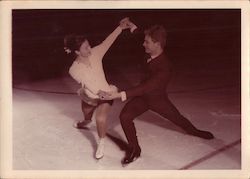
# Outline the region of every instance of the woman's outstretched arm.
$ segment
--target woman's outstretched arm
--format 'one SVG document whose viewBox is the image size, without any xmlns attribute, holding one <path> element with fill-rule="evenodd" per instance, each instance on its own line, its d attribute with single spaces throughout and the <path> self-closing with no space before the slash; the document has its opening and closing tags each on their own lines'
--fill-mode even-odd
<svg viewBox="0 0 250 179">
<path fill-rule="evenodd" d="M 125 18 L 121 20 L 119 26 L 110 34 L 109 35 L 103 42 L 95 47 L 94 46 L 95 50 L 97 50 L 99 55 L 104 56 L 105 54 L 117 38 L 124 29 L 126 29 L 130 28 L 129 23 L 129 18 Z"/>
</svg>

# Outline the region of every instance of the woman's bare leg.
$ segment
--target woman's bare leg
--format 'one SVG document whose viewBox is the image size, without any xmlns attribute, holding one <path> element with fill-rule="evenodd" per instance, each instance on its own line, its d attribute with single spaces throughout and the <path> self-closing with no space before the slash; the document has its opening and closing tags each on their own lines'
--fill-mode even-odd
<svg viewBox="0 0 250 179">
<path fill-rule="evenodd" d="M 96 110 L 96 114 L 95 114 L 97 130 L 99 138 L 104 138 L 106 134 L 106 123 L 109 111 L 110 111 L 111 107 L 109 104 L 105 103 L 98 106 L 98 108 Z"/>
<path fill-rule="evenodd" d="M 104 146 L 106 133 L 106 129 L 107 117 L 111 107 L 110 105 L 105 103 L 106 104 L 101 104 L 96 110 L 95 116 L 96 120 L 97 131 L 98 133 L 99 139 L 96 154 L 96 158 L 99 159 L 103 157 L 104 155 Z"/>
</svg>

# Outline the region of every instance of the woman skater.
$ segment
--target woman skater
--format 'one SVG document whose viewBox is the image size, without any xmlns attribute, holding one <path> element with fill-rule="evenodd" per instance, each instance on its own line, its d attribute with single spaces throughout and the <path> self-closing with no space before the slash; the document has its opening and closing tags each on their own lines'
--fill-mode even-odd
<svg viewBox="0 0 250 179">
<path fill-rule="evenodd" d="M 123 30 L 129 28 L 128 23 L 128 18 L 123 18 L 120 22 L 119 26 L 100 44 L 92 48 L 89 43 L 87 39 L 83 36 L 77 35 L 70 35 L 65 37 L 64 40 L 65 50 L 68 54 L 73 53 L 75 58 L 73 63 L 69 70 L 69 73 L 74 80 L 81 84 L 82 88 L 78 90 L 78 94 L 81 98 L 81 105 L 82 111 L 84 115 L 84 120 L 76 123 L 75 127 L 79 129 L 83 129 L 87 124 L 91 122 L 92 116 L 95 110 L 96 123 L 99 139 L 95 156 L 98 160 L 104 156 L 104 143 L 106 132 L 106 122 L 109 111 L 114 100 L 105 100 L 107 101 L 100 100 L 99 96 L 97 95 L 100 90 L 105 91 L 117 91 L 117 88 L 115 86 L 108 84 L 104 72 L 102 62 L 103 57 L 112 44 L 122 31 Z"/>
</svg>

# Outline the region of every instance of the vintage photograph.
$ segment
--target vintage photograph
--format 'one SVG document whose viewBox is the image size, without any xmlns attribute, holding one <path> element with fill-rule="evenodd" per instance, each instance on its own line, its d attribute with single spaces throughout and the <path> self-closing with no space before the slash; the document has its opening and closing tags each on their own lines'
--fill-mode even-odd
<svg viewBox="0 0 250 179">
<path fill-rule="evenodd" d="M 21 171 L 93 171 L 133 171 L 137 170 L 142 171 L 207 171 L 212 170 L 239 171 L 243 169 L 242 146 L 242 33 L 242 8 L 236 8 L 95 8 L 82 8 L 11 8 L 11 90 L 12 100 L 11 138 L 12 170 Z"/>
<path fill-rule="evenodd" d="M 134 10 L 124 9 L 105 10 L 101 9 L 61 10 L 14 10 L 12 12 L 12 37 L 13 101 L 13 169 L 20 169 L 115 169 L 160 169 L 164 170 L 175 169 L 241 169 L 241 75 L 241 11 L 237 9 L 201 9 L 173 10 L 163 9 L 159 10 L 147 9 Z"/>
</svg>

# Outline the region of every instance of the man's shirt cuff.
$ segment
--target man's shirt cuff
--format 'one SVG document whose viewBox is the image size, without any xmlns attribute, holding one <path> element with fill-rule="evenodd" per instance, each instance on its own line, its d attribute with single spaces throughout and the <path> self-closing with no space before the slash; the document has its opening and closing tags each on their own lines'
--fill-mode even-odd
<svg viewBox="0 0 250 179">
<path fill-rule="evenodd" d="M 120 92 L 121 94 L 121 100 L 123 101 L 127 100 L 126 92 L 124 91 Z"/>
<path fill-rule="evenodd" d="M 133 33 L 136 28 L 137 30 L 137 26 L 135 25 L 133 25 L 133 26 L 130 30 L 131 33 Z"/>
</svg>

